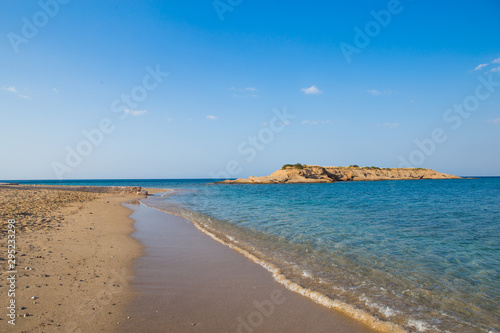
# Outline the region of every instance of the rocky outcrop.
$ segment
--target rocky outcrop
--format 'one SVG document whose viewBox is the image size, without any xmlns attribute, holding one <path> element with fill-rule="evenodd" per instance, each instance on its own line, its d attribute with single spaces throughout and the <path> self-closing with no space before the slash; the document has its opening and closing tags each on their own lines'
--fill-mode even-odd
<svg viewBox="0 0 500 333">
<path fill-rule="evenodd" d="M 271 184 L 294 183 L 330 183 L 338 181 L 367 181 L 390 180 L 440 179 L 456 179 L 461 178 L 456 176 L 442 173 L 429 169 L 413 168 L 383 168 L 339 167 L 303 166 L 303 168 L 294 168 L 292 167 L 278 170 L 268 176 L 260 177 L 253 177 L 222 181 L 221 184 Z"/>
</svg>

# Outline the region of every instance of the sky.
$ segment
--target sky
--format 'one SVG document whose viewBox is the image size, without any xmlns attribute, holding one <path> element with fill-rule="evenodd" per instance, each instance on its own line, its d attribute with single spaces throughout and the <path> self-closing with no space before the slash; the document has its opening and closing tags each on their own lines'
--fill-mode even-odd
<svg viewBox="0 0 500 333">
<path fill-rule="evenodd" d="M 0 16 L 0 180 L 50 179 L 229 178 L 267 175 L 287 163 L 335 166 L 423 167 L 463 176 L 500 176 L 500 4 L 497 0 L 469 2 L 445 1 L 342 1 L 286 2 L 224 0 L 184 1 L 94 1 L 58 0 L 24 1 L 2 1 Z"/>
</svg>

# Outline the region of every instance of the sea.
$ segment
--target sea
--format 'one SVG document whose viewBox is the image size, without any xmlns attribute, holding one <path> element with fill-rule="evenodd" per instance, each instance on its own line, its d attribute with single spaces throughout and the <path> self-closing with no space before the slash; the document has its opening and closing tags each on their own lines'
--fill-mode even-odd
<svg viewBox="0 0 500 333">
<path fill-rule="evenodd" d="M 321 184 L 274 184 L 270 185 L 216 184 L 213 179 L 140 180 L 15 181 L 21 183 L 34 184 L 114 186 L 141 186 L 147 188 L 161 188 L 170 190 L 141 200 L 147 206 L 188 218 L 200 229 L 222 242 L 239 250 L 272 272 L 277 280 L 292 289 L 328 306 L 337 308 L 362 321 L 376 320 L 397 325 L 410 332 L 500 332 L 500 177 L 478 177 L 466 179 L 436 180 L 407 180 L 348 182 Z"/>
</svg>

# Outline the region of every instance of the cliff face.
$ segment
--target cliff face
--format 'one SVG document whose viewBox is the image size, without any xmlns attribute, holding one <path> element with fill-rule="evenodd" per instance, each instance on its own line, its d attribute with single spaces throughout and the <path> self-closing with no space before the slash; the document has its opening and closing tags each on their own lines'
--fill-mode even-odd
<svg viewBox="0 0 500 333">
<path fill-rule="evenodd" d="M 388 180 L 436 179 L 457 179 L 461 177 L 440 173 L 430 169 L 411 169 L 403 168 L 381 169 L 366 168 L 336 167 L 304 166 L 304 169 L 293 168 L 289 168 L 278 170 L 268 176 L 260 177 L 250 177 L 247 179 L 242 178 L 234 180 L 228 180 L 219 182 L 225 184 L 269 184 L 292 183 L 330 183 L 338 181 L 365 181 Z"/>
</svg>

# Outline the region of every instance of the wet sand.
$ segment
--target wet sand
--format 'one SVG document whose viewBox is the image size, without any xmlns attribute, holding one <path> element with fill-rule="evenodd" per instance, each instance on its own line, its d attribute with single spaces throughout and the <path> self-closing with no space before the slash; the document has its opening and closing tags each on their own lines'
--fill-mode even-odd
<svg viewBox="0 0 500 333">
<path fill-rule="evenodd" d="M 301 332 L 373 332 L 368 328 L 339 312 L 325 308 L 300 295 L 290 291 L 272 279 L 271 274 L 263 268 L 235 251 L 217 242 L 201 232 L 188 220 L 137 204 L 126 206 L 136 210 L 130 217 L 136 220 L 134 237 L 144 245 L 144 255 L 135 260 L 133 265 L 135 276 L 132 285 L 137 292 L 137 296 L 126 311 L 131 318 L 120 326 L 121 332 Z"/>
</svg>

